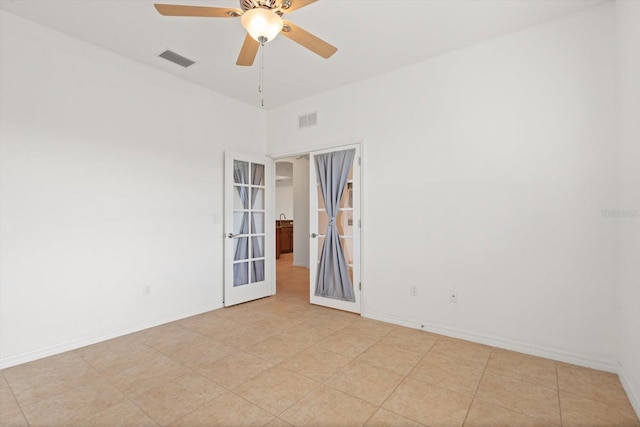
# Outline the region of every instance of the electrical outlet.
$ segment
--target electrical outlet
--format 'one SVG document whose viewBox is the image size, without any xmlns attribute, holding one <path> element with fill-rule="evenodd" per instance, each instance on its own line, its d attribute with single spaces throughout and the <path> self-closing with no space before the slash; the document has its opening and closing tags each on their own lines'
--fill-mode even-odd
<svg viewBox="0 0 640 427">
<path fill-rule="evenodd" d="M 458 301 L 458 292 L 455 290 L 450 290 L 449 293 L 449 301 L 453 303 L 457 303 Z"/>
<path fill-rule="evenodd" d="M 149 285 L 145 285 L 143 288 L 143 296 L 149 296 L 151 293 L 151 286 Z"/>
<path fill-rule="evenodd" d="M 418 291 L 417 286 L 413 285 L 411 285 L 410 288 L 410 295 L 413 296 L 418 296 Z"/>
</svg>

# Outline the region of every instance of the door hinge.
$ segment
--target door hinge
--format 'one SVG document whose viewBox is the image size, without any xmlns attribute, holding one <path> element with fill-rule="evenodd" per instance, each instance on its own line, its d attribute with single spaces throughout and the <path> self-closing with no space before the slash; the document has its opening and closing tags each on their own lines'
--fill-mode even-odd
<svg viewBox="0 0 640 427">
<path fill-rule="evenodd" d="M 358 220 L 358 228 L 361 228 L 361 220 Z"/>
<path fill-rule="evenodd" d="M 358 166 L 361 166 L 361 157 L 358 157 Z"/>
<path fill-rule="evenodd" d="M 362 284 L 363 283 L 359 282 L 359 290 L 362 290 Z"/>
</svg>

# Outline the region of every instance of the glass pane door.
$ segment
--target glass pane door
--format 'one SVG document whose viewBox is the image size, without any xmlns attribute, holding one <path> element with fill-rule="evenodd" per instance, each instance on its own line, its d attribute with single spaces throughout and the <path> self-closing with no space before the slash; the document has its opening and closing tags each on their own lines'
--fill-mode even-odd
<svg viewBox="0 0 640 427">
<path fill-rule="evenodd" d="M 257 282 L 263 282 L 265 275 L 265 253 L 264 249 L 265 233 L 265 207 L 264 203 L 265 183 L 265 169 L 264 164 L 235 160 L 233 164 L 234 172 L 234 207 L 233 211 L 234 229 L 233 286 L 242 286 Z"/>
<path fill-rule="evenodd" d="M 273 291 L 269 271 L 273 269 L 267 261 L 269 242 L 273 242 L 273 237 L 266 225 L 270 214 L 268 210 L 270 189 L 268 183 L 268 178 L 270 171 L 270 159 L 260 158 L 232 153 L 226 153 L 225 158 L 225 232 L 225 305 L 231 305 L 269 295 Z"/>
<path fill-rule="evenodd" d="M 310 153 L 310 239 L 310 302 L 316 304 L 342 310 L 360 313 L 361 307 L 360 274 L 360 165 L 359 161 L 360 153 L 360 145 L 354 145 L 328 150 L 323 150 Z M 350 168 L 345 188 L 342 194 L 334 220 L 338 235 L 338 239 L 346 261 L 348 273 L 355 296 L 355 302 L 315 295 L 322 253 L 330 220 L 318 180 L 315 160 L 315 156 L 348 149 L 355 149 L 355 156 Z"/>
</svg>

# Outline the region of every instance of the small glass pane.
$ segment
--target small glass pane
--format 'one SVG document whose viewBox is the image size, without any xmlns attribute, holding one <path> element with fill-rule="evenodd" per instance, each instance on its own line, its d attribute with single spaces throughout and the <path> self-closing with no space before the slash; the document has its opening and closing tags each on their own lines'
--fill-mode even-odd
<svg viewBox="0 0 640 427">
<path fill-rule="evenodd" d="M 352 267 L 348 267 L 348 270 L 349 276 L 351 280 L 352 285 L 354 285 L 353 269 Z"/>
<path fill-rule="evenodd" d="M 249 199 L 248 201 L 249 188 L 241 186 L 234 186 L 234 199 L 233 206 L 235 210 L 245 209 L 249 209 Z"/>
<path fill-rule="evenodd" d="M 352 208 L 353 206 L 353 186 L 351 182 L 347 183 L 343 193 L 341 199 L 339 207 L 342 208 Z"/>
<path fill-rule="evenodd" d="M 252 194 L 252 209 L 259 210 L 264 210 L 264 194 L 265 190 L 264 189 L 252 188 L 251 192 Z"/>
<path fill-rule="evenodd" d="M 233 239 L 234 247 L 234 259 L 235 261 L 248 259 L 249 257 L 248 245 L 249 239 L 248 237 L 242 237 Z"/>
<path fill-rule="evenodd" d="M 249 184 L 249 163 L 244 161 L 234 160 L 234 183 L 241 184 Z"/>
<path fill-rule="evenodd" d="M 353 225 L 352 227 L 353 219 L 353 215 L 352 211 L 339 211 L 337 215 L 336 224 L 339 236 L 353 236 Z M 329 217 L 325 211 L 318 211 L 318 233 L 324 235 L 327 231 L 329 221 Z"/>
<path fill-rule="evenodd" d="M 338 215 L 337 222 L 339 233 L 339 235 L 344 236 L 353 236 L 353 211 L 339 211 Z"/>
<path fill-rule="evenodd" d="M 323 198 L 321 189 L 319 185 L 317 187 L 318 205 L 318 209 L 325 209 L 325 203 Z"/>
<path fill-rule="evenodd" d="M 254 258 L 259 258 L 264 257 L 264 237 L 259 237 L 253 236 L 252 239 L 252 244 L 251 251 L 252 249 L 251 257 Z"/>
<path fill-rule="evenodd" d="M 344 238 L 340 240 L 342 248 L 347 264 L 352 265 L 353 263 L 353 239 L 349 238 Z"/>
<path fill-rule="evenodd" d="M 255 260 L 257 261 L 252 261 L 252 283 L 260 282 L 265 280 L 265 269 L 264 260 Z"/>
<path fill-rule="evenodd" d="M 318 262 L 320 261 L 323 247 L 325 240 L 325 238 L 321 236 L 319 236 L 318 239 Z"/>
<path fill-rule="evenodd" d="M 248 224 L 249 214 L 246 212 L 234 212 L 234 229 L 233 234 L 249 234 L 249 228 Z"/>
<path fill-rule="evenodd" d="M 249 262 L 244 262 L 242 263 L 234 264 L 233 268 L 234 282 L 234 287 L 237 286 L 245 285 L 249 283 L 248 272 Z"/>
<path fill-rule="evenodd" d="M 253 163 L 252 166 L 252 185 L 255 185 L 264 186 L 264 165 L 260 164 Z"/>
<path fill-rule="evenodd" d="M 318 234 L 322 234 L 322 235 L 326 234 L 327 229 L 329 220 L 328 216 L 326 212 L 327 211 L 319 211 L 318 214 Z"/>
<path fill-rule="evenodd" d="M 264 223 L 264 213 L 253 213 L 251 214 L 252 218 L 252 234 L 262 234 L 265 232 Z"/>
<path fill-rule="evenodd" d="M 345 235 L 345 230 L 342 223 L 346 223 L 346 219 L 345 221 L 346 216 L 344 211 L 338 211 L 336 222 L 336 226 L 338 231 L 338 235 L 341 236 Z"/>
</svg>

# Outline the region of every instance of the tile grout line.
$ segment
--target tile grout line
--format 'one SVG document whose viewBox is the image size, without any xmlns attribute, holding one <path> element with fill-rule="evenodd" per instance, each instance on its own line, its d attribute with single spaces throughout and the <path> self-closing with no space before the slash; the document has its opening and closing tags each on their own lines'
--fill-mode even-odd
<svg viewBox="0 0 640 427">
<path fill-rule="evenodd" d="M 162 353 L 160 353 L 164 356 L 179 364 L 190 372 L 197 375 L 201 376 L 212 382 L 217 386 L 225 390 L 208 400 L 204 403 L 191 411 L 171 421 L 169 424 L 174 423 L 184 418 L 194 412 L 201 409 L 205 406 L 209 404 L 214 400 L 221 396 L 225 392 L 229 392 L 235 394 L 231 390 L 220 384 L 213 379 L 200 372 L 197 370 L 186 365 L 182 362 Z M 148 414 L 147 415 L 157 423 L 160 427 L 161 424 Z M 142 408 L 132 401 L 132 403 L 138 407 L 141 410 L 146 413 Z M 229 354 L 234 354 L 241 351 L 240 349 L 236 349 L 236 351 Z M 177 375 L 168 381 L 172 381 L 179 377 Z"/>
<path fill-rule="evenodd" d="M 365 350 L 357 356 L 353 358 L 336 353 L 329 350 L 324 350 L 343 357 L 347 357 L 351 359 L 345 366 L 337 370 L 334 374 L 330 375 L 323 381 L 317 383 L 319 384 L 278 414 L 277 417 L 284 413 L 305 397 L 324 385 L 324 386 L 336 391 L 346 394 L 363 402 L 371 404 L 376 408 L 373 412 L 371 416 L 367 419 L 363 425 L 367 423 L 376 413 L 381 407 L 381 405 L 377 405 L 373 403 L 352 394 L 331 386 L 327 382 L 343 369 L 347 366 L 357 361 L 359 357 L 367 351 L 373 346 L 381 341 L 385 337 L 391 333 L 391 330 L 375 341 Z M 349 326 L 345 326 L 338 329 L 327 336 L 310 345 L 307 349 L 317 344 L 324 339 L 347 328 Z M 291 371 L 313 380 L 305 375 L 283 367 L 283 368 Z M 402 380 L 394 389 L 394 391 L 402 382 Z M 370 336 L 366 338 L 374 339 L 376 338 Z M 288 360 L 294 357 L 295 355 L 287 359 Z M 303 350 L 295 354 L 300 354 Z M 367 362 L 360 361 L 360 363 L 365 363 Z M 389 395 L 393 394 L 393 390 Z M 350 335 L 355 335 L 353 334 L 346 333 Z M 371 366 L 376 366 L 368 364 Z"/>
<path fill-rule="evenodd" d="M 625 405 L 624 404 L 625 408 L 618 402 L 613 403 L 608 401 L 599 399 L 593 396 L 586 393 L 581 393 L 577 391 L 566 391 L 565 389 L 564 393 L 569 394 L 576 397 L 605 405 L 609 407 L 621 410 L 623 409 L 628 409 L 629 406 Z M 564 362 L 560 362 L 556 361 L 556 369 L 558 385 L 558 391 L 560 391 L 559 382 L 559 376 L 557 366 L 560 364 L 564 364 Z M 631 404 L 629 398 L 624 391 L 624 389 L 622 389 L 625 395 L 626 401 L 629 405 Z M 582 369 L 589 369 L 591 368 L 586 368 L 575 365 L 569 365 L 572 367 L 576 367 Z M 616 376 L 616 380 L 619 384 L 619 376 Z M 633 412 L 633 413 L 640 422 L 640 418 Z M 601 373 L 605 371 L 594 370 Z M 632 411 L 633 409 L 632 405 L 631 407 Z"/>
<path fill-rule="evenodd" d="M 279 413 L 276 417 L 278 417 L 288 410 L 305 397 L 324 385 L 324 386 L 346 394 L 364 402 L 372 404 L 372 403 L 344 391 L 335 388 L 326 383 L 348 365 L 356 361 L 358 357 L 378 342 L 377 340 L 373 344 L 357 356 L 353 358 L 325 349 L 320 349 L 320 350 L 329 352 L 333 354 L 351 359 L 347 364 L 332 374 L 322 381 L 318 381 L 305 375 L 304 374 L 282 366 L 282 368 L 303 376 L 318 383 L 316 386 L 307 393 L 302 396 L 285 409 Z M 346 328 L 344 327 L 337 330 L 333 333 L 325 337 L 310 345 L 304 349 L 281 362 L 278 366 L 285 361 L 291 359 L 306 350 L 319 344 L 320 341 Z M 375 415 L 376 410 L 371 416 Z M 377 406 L 378 410 L 381 406 Z"/>
<path fill-rule="evenodd" d="M 563 391 L 564 394 L 574 397 L 589 401 L 597 404 L 604 405 L 608 408 L 618 410 L 622 410 L 625 408 L 622 408 L 616 404 L 611 403 L 604 401 L 595 399 L 595 398 L 574 393 L 573 392 Z M 635 421 L 640 421 L 635 412 L 631 412 L 629 413 L 636 418 L 632 419 Z M 632 406 L 630 409 L 633 410 Z"/>
<path fill-rule="evenodd" d="M 558 364 L 554 363 L 554 367 L 556 376 L 556 380 L 558 396 L 559 413 L 560 417 L 560 425 L 563 426 L 564 424 L 562 414 L 562 405 L 560 397 L 560 391 L 559 378 L 557 365 Z"/>
<path fill-rule="evenodd" d="M 485 375 L 490 360 L 493 353 L 494 349 L 492 348 L 488 358 L 484 366 L 482 375 L 481 376 L 476 387 L 470 403 L 463 421 L 462 426 L 464 426 L 467 421 L 470 411 L 472 406 L 475 401 L 477 393 L 479 389 L 481 383 Z"/>
<path fill-rule="evenodd" d="M 409 372 L 410 373 L 406 374 L 398 384 L 379 406 L 379 409 L 383 409 L 405 418 L 409 419 L 419 424 L 424 425 L 424 424 L 414 419 L 410 418 L 405 415 L 399 414 L 389 409 L 383 408 L 384 405 L 389 399 L 404 382 L 407 378 L 408 379 L 411 373 L 420 362 L 425 359 L 437 342 L 439 341 L 439 337 L 430 348 L 426 351 L 424 355 Z"/>
<path fill-rule="evenodd" d="M 278 332 L 270 336 L 278 336 L 298 342 L 306 346 L 302 348 L 302 349 L 281 361 L 276 363 L 258 355 L 254 355 L 245 351 L 245 348 L 239 348 L 236 352 L 241 352 L 258 358 L 272 364 L 272 366 L 241 383 L 231 389 L 217 383 L 212 379 L 203 374 L 200 374 L 219 385 L 226 391 L 271 415 L 273 415 L 270 411 L 238 394 L 234 390 L 244 384 L 252 380 L 260 375 L 267 370 L 277 367 L 281 368 L 302 376 L 317 383 L 314 387 L 304 394 L 298 399 L 281 411 L 276 414 L 267 424 L 277 418 L 309 394 L 325 383 L 319 382 L 302 374 L 279 365 L 283 362 L 292 358 L 317 344 L 317 342 L 308 343 L 296 340 L 282 335 Z M 188 413 L 189 414 L 200 409 L 212 401 L 209 401 L 204 405 Z M 179 419 L 181 419 L 187 416 L 187 414 Z M 257 341 L 262 343 L 263 340 Z M 268 336 L 265 340 L 269 338 Z"/>
<path fill-rule="evenodd" d="M 14 400 L 20 410 L 21 414 L 22 414 L 23 418 L 28 425 L 31 426 L 31 424 L 26 416 L 22 407 L 22 405 L 17 398 L 9 381 L 4 374 L 2 374 L 2 378 L 5 383 L 9 389 Z"/>
<path fill-rule="evenodd" d="M 531 381 L 531 380 L 521 378 L 513 375 L 509 372 L 505 373 L 503 371 L 502 375 L 513 380 L 525 382 L 532 385 L 545 388 L 548 390 L 557 391 L 559 390 L 559 388 L 549 387 L 545 385 Z M 446 361 L 454 363 L 458 363 L 466 367 L 473 368 L 473 366 L 467 365 L 448 359 L 438 356 L 433 356 L 433 357 Z M 497 348 L 493 348 L 490 354 L 493 354 L 493 351 L 496 349 L 500 351 L 501 349 Z M 554 363 L 554 371 L 556 369 Z M 557 377 L 557 371 L 556 374 Z M 547 359 L 550 360 L 552 359 Z"/>
<path fill-rule="evenodd" d="M 504 409 L 509 410 L 521 415 L 539 420 L 543 420 L 536 416 L 530 415 L 514 408 L 506 406 L 493 402 L 485 402 L 490 404 Z M 529 384 L 542 387 L 548 390 L 553 390 L 553 389 L 523 380 L 519 380 L 518 378 L 514 378 L 509 376 L 506 376 L 510 379 L 518 381 L 526 382 Z M 553 391 L 558 391 L 559 395 L 559 389 Z M 474 396 L 474 402 L 475 400 L 475 394 Z M 484 371 L 483 376 L 484 378 Z M 488 367 L 488 361 L 487 364 Z M 486 366 L 485 369 L 486 371 Z"/>
<path fill-rule="evenodd" d="M 97 369 L 87 360 L 82 355 L 77 352 L 78 348 L 64 353 L 72 354 L 77 357 L 80 361 L 88 366 L 97 376 L 97 382 L 101 383 L 105 383 L 113 387 L 121 397 L 129 401 L 137 407 L 139 407 L 123 394 L 121 390 L 114 385 Z M 45 400 L 50 399 L 54 396 L 64 395 L 64 394 L 89 386 L 86 384 L 81 384 L 74 387 L 62 390 L 51 396 L 41 398 L 32 402 L 27 405 L 34 405 Z M 15 396 L 8 380 L 6 380 L 9 387 L 16 400 L 25 419 L 30 426 L 31 424 L 23 410 L 22 405 Z M 108 407 L 89 416 L 95 416 L 117 405 L 117 404 Z M 150 417 L 156 424 L 158 423 L 154 419 Z M 84 418 L 80 421 L 86 420 L 88 418 Z"/>
<path fill-rule="evenodd" d="M 99 371 L 87 360 L 79 354 L 77 355 L 98 373 L 101 378 L 116 389 L 125 399 L 150 418 L 156 425 L 161 426 L 161 424 L 150 414 L 137 404 L 133 398 L 128 395 L 116 385 L 110 381 L 106 375 Z M 186 365 L 181 361 L 177 360 L 170 356 L 165 354 L 159 350 L 143 341 L 144 340 L 140 340 L 140 343 L 154 351 L 160 356 L 167 358 L 178 364 L 184 368 L 189 372 L 203 377 L 227 391 L 225 387 L 196 370 Z M 219 396 L 219 394 L 189 413 L 196 411 L 206 405 Z M 177 373 L 166 381 L 169 382 L 179 378 L 183 374 Z M 184 417 L 180 417 L 170 422 L 174 422 Z"/>
<path fill-rule="evenodd" d="M 292 404 L 288 406 L 277 414 L 275 417 L 278 418 L 288 410 L 294 406 L 303 399 L 310 394 L 316 390 L 321 386 L 325 384 L 323 383 L 317 382 L 317 385 L 315 386 L 306 393 L 303 394 L 299 399 L 295 400 Z M 253 404 L 259 407 L 261 407 L 259 405 L 255 404 Z M 269 411 L 264 410 L 268 413 Z"/>
<path fill-rule="evenodd" d="M 327 338 L 323 336 L 321 339 L 310 344 L 294 354 L 273 366 L 278 366 L 281 368 L 297 374 L 316 382 L 318 384 L 306 393 L 296 400 L 290 405 L 278 413 L 270 422 L 274 419 L 280 419 L 280 416 L 290 409 L 307 396 L 324 384 L 324 382 L 317 381 L 305 375 L 287 368 L 283 366 L 281 366 L 283 362 L 289 360 L 312 347 L 318 344 L 318 341 Z M 293 327 L 286 329 L 288 330 L 292 329 L 309 321 L 307 320 L 297 325 L 291 326 Z M 295 341 L 299 341 L 292 338 L 281 335 L 284 338 L 291 339 Z M 337 330 L 327 335 L 326 337 L 333 335 Z M 293 318 L 298 317 L 296 316 L 292 316 Z M 277 284 L 277 277 L 276 282 Z"/>
<path fill-rule="evenodd" d="M 262 410 L 270 415 L 272 414 L 258 405 L 248 400 L 242 396 L 237 394 L 232 390 L 225 387 L 206 377 L 224 390 L 223 392 L 217 395 L 202 405 L 175 419 L 165 425 L 170 425 L 175 423 L 187 417 L 193 413 L 203 408 L 226 393 L 229 393 L 245 401 L 251 405 L 256 407 Z M 278 416 L 273 416 L 274 417 L 265 424 L 265 425 L 272 421 Z"/>
<path fill-rule="evenodd" d="M 433 355 L 432 357 L 445 361 L 461 365 L 468 368 L 472 368 L 479 369 L 477 366 L 473 366 L 469 364 L 455 360 L 454 359 L 454 358 L 443 357 L 442 355 Z M 493 351 L 493 347 L 488 347 L 492 350 L 490 350 L 490 355 L 491 355 Z M 447 339 L 449 337 L 443 336 L 441 337 Z M 470 343 L 475 345 L 475 343 L 469 342 L 467 343 Z M 484 346 L 487 347 L 489 346 Z"/>
<path fill-rule="evenodd" d="M 296 399 L 293 403 L 281 411 L 277 413 L 274 417 L 278 417 L 287 410 L 293 406 L 302 399 L 323 384 L 323 383 L 315 380 L 300 373 L 284 367 L 285 366 L 280 366 L 280 362 L 267 369 L 268 370 L 277 367 L 288 371 L 301 376 L 314 382 L 318 384 L 311 388 L 308 392 L 303 394 L 300 398 Z M 252 404 L 270 414 L 272 413 L 266 409 L 262 407 L 258 404 L 253 402 L 234 392 L 235 389 L 243 385 L 265 372 L 266 370 L 252 378 L 238 385 L 232 390 L 228 390 L 228 391 Z"/>
<path fill-rule="evenodd" d="M 100 377 L 104 381 L 116 389 L 121 396 L 127 401 L 133 405 L 137 408 L 156 424 L 158 426 L 162 426 L 159 422 L 136 403 L 132 398 L 124 393 L 121 389 L 111 382 L 105 374 L 100 371 L 81 355 L 77 353 L 77 356 L 90 366 Z M 161 352 L 143 342 L 142 341 L 142 345 L 146 346 L 160 355 L 165 356 Z M 111 407 L 108 408 L 94 415 L 97 415 L 111 408 Z"/>
</svg>

